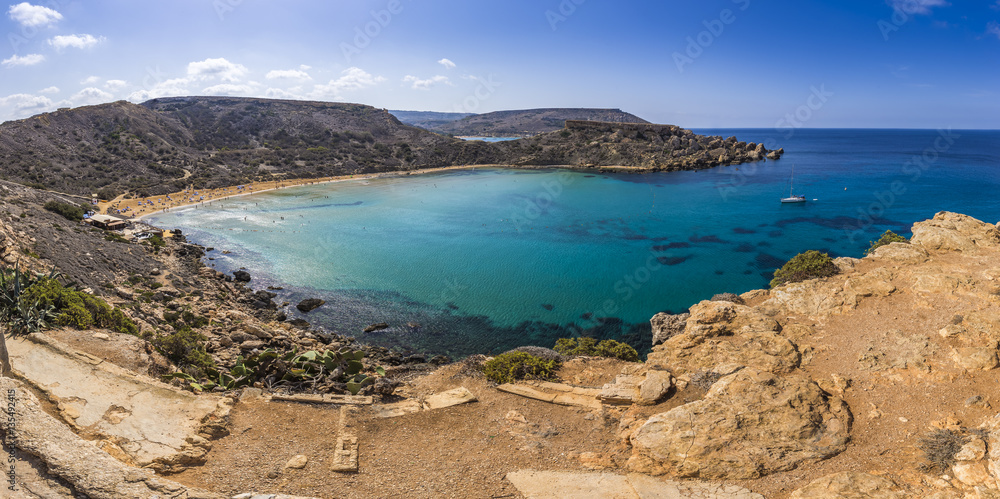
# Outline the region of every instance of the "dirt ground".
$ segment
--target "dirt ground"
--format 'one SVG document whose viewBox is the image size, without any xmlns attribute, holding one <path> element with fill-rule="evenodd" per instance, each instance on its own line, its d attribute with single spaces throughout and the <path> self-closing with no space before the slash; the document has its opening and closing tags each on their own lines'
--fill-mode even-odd
<svg viewBox="0 0 1000 499">
<path fill-rule="evenodd" d="M 478 402 L 388 419 L 376 419 L 369 409 L 356 414 L 353 425 L 359 440 L 359 472 L 341 473 L 329 470 L 338 421 L 338 407 L 282 402 L 238 403 L 231 414 L 232 434 L 217 441 L 205 465 L 169 477 L 181 483 L 232 494 L 255 491 L 313 496 L 324 498 L 417 497 L 522 497 L 504 478 L 506 473 L 520 469 L 585 470 L 573 453 L 589 452 L 612 453 L 624 450 L 614 437 L 618 419 L 603 417 L 600 412 L 540 402 L 496 390 L 481 376 L 462 369 L 462 364 L 452 364 L 403 389 L 410 394 L 431 394 L 463 385 L 479 398 Z M 584 378 L 597 386 L 612 380 L 622 367 L 619 361 L 593 360 Z M 307 466 L 300 470 L 283 470 L 284 463 L 299 453 L 310 457 Z M 571 380 L 582 371 L 569 366 L 562 375 Z"/>
</svg>

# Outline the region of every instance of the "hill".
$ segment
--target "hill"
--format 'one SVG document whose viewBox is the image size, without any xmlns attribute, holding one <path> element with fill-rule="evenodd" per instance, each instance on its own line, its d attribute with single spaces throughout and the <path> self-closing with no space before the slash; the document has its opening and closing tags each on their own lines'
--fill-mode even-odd
<svg viewBox="0 0 1000 499">
<path fill-rule="evenodd" d="M 526 137 L 562 129 L 566 120 L 577 120 L 622 123 L 649 123 L 648 121 L 618 109 L 557 108 L 500 111 L 473 115 L 440 123 L 413 124 L 435 132 L 457 136 L 502 137 Z"/>
<path fill-rule="evenodd" d="M 460 113 L 417 111 L 389 110 L 389 112 L 403 123 L 409 125 L 431 130 L 451 122 L 474 115 L 474 113 Z"/>
<path fill-rule="evenodd" d="M 497 144 L 456 139 L 404 124 L 386 110 L 358 104 L 223 97 L 178 97 L 152 100 L 139 105 L 123 101 L 52 112 L 0 124 L 0 178 L 38 188 L 88 197 L 94 194 L 108 200 L 126 192 L 141 197 L 177 192 L 187 187 L 210 188 L 276 179 L 303 179 L 461 165 L 562 166 L 588 167 L 619 166 L 666 170 L 698 168 L 760 159 L 768 152 L 753 144 L 696 135 L 677 126 L 579 122 L 575 125 L 536 135 L 527 141 L 513 141 Z M 613 111 L 604 118 L 626 117 L 619 111 Z M 548 109 L 531 119 L 553 115 Z"/>
</svg>

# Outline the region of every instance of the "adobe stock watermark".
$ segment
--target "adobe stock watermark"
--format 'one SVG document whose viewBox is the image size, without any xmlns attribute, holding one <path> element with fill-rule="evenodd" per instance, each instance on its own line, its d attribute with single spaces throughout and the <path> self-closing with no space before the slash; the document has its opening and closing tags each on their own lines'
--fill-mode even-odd
<svg viewBox="0 0 1000 499">
<path fill-rule="evenodd" d="M 39 35 L 39 25 L 20 24 L 20 31 L 12 31 L 7 34 L 8 40 L 14 53 L 17 54 L 20 47 L 28 43 L 33 39 Z M 58 12 L 63 7 L 68 3 L 64 1 L 49 0 L 51 1 L 38 4 L 38 6 L 43 6 Z"/>
<path fill-rule="evenodd" d="M 245 0 L 214 0 L 212 5 L 220 21 L 225 21 L 226 16 L 244 3 Z"/>
<path fill-rule="evenodd" d="M 482 102 L 489 99 L 503 83 L 495 80 L 495 75 L 491 73 L 486 78 L 473 76 L 467 78 L 477 82 L 475 90 L 461 101 L 453 106 L 453 112 L 460 113 L 472 113 L 477 112 Z"/>
<path fill-rule="evenodd" d="M 679 73 L 683 73 L 686 66 L 692 64 L 695 60 L 703 55 L 706 49 L 712 45 L 716 39 L 724 33 L 726 26 L 733 24 L 737 18 L 735 12 L 731 9 L 727 8 L 721 10 L 717 19 L 706 20 L 702 23 L 706 29 L 693 36 L 686 37 L 687 44 L 683 53 L 676 51 L 671 55 Z M 731 0 L 742 12 L 750 7 L 750 0 Z"/>
<path fill-rule="evenodd" d="M 396 16 L 403 12 L 404 8 L 401 0 L 390 0 L 384 9 L 370 11 L 371 20 L 354 28 L 354 36 L 350 43 L 346 42 L 341 42 L 339 47 L 345 59 L 349 64 L 354 56 L 361 54 L 362 50 L 371 45 L 372 41 L 380 35 L 384 29 L 388 27 L 394 18 Z"/>
<path fill-rule="evenodd" d="M 7 477 L 7 489 L 13 491 L 17 491 L 16 459 L 17 439 L 16 440 L 17 420 L 15 415 L 16 407 L 16 389 L 10 389 L 7 391 L 6 410 L 6 439 L 5 443 L 9 449 L 7 459 L 8 467 L 5 473 Z"/>
<path fill-rule="evenodd" d="M 911 20 L 915 14 L 927 11 L 926 0 L 904 0 L 893 2 L 893 14 L 887 19 L 880 19 L 876 24 L 884 40 L 888 42 L 891 34 L 900 30 L 902 26 Z"/>
<path fill-rule="evenodd" d="M 933 144 L 925 149 L 922 153 L 914 155 L 903 164 L 901 171 L 905 178 L 892 181 L 884 190 L 876 191 L 872 193 L 874 200 L 866 207 L 858 207 L 856 219 L 858 224 L 856 227 L 844 227 L 846 238 L 852 243 L 856 242 L 858 237 L 875 224 L 908 190 L 908 185 L 918 181 L 931 166 L 937 162 L 942 154 L 948 151 L 961 136 L 957 133 L 950 129 L 938 129 L 938 136 L 934 139 Z"/>
<path fill-rule="evenodd" d="M 587 0 L 562 0 L 555 10 L 551 9 L 545 11 L 545 16 L 553 32 L 558 29 L 558 24 L 564 22 L 577 11 L 577 7 L 583 4 Z"/>
<path fill-rule="evenodd" d="M 530 223 L 539 219 L 562 195 L 567 187 L 575 183 L 576 177 L 571 171 L 560 171 L 554 180 L 542 182 L 542 190 L 533 197 L 524 198 L 524 206 L 519 210 L 513 211 L 510 218 L 513 222 L 516 232 L 525 227 L 529 227 Z"/>
<path fill-rule="evenodd" d="M 775 124 L 775 130 L 783 130 L 784 139 L 790 139 L 794 134 L 796 129 L 803 127 L 805 122 L 809 121 L 813 117 L 814 113 L 822 108 L 835 93 L 825 90 L 825 84 L 821 84 L 818 88 L 815 85 L 810 87 L 811 94 L 807 98 L 804 104 L 800 105 L 792 112 L 779 119 Z"/>
<path fill-rule="evenodd" d="M 810 87 L 810 93 L 802 104 L 776 121 L 774 127 L 775 136 L 769 137 L 761 143 L 767 150 L 774 150 L 778 148 L 778 136 L 786 140 L 791 139 L 797 129 L 801 128 L 814 117 L 816 112 L 823 108 L 835 94 L 825 89 L 825 84 Z M 758 173 L 760 166 L 760 162 L 751 162 L 729 172 L 729 181 L 716 184 L 717 190 L 724 201 Z"/>
</svg>

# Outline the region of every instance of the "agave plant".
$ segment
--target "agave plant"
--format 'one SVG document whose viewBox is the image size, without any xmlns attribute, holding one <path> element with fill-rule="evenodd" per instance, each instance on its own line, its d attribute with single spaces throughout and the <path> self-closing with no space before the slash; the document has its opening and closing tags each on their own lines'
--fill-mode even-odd
<svg viewBox="0 0 1000 499">
<path fill-rule="evenodd" d="M 362 373 L 364 352 L 352 350 L 346 347 L 339 350 L 307 351 L 299 354 L 297 349 L 281 354 L 270 348 L 246 358 L 238 357 L 233 367 L 227 371 L 221 370 L 209 370 L 207 381 L 202 382 L 185 373 L 174 373 L 163 377 L 167 380 L 177 378 L 188 382 L 190 387 L 197 391 L 210 390 L 218 386 L 228 390 L 245 386 L 249 386 L 258 381 L 270 383 L 278 382 L 291 384 L 309 381 L 317 382 L 323 379 L 331 379 L 345 383 L 348 391 L 356 395 L 366 386 L 373 383 L 375 377 Z M 385 376 L 385 370 L 379 367 L 374 370 L 381 376 Z"/>
<path fill-rule="evenodd" d="M 56 309 L 51 306 L 42 306 L 37 300 L 30 303 L 24 299 L 24 292 L 32 286 L 46 279 L 55 279 L 60 275 L 57 271 L 53 270 L 47 275 L 28 272 L 22 272 L 17 261 L 13 269 L 3 269 L 0 273 L 0 319 L 7 327 L 10 334 L 19 335 L 38 331 L 49 326 L 55 317 Z"/>
</svg>

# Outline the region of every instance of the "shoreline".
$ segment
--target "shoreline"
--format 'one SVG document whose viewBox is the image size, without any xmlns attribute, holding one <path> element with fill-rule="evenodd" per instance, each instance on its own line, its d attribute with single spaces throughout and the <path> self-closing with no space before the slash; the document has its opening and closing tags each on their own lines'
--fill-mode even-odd
<svg viewBox="0 0 1000 499">
<path fill-rule="evenodd" d="M 408 170 L 314 178 L 304 178 L 248 183 L 246 189 L 239 186 L 229 186 L 195 191 L 191 189 L 168 194 L 153 196 L 147 198 L 125 199 L 115 202 L 100 203 L 98 207 L 102 213 L 109 207 L 126 210 L 134 216 L 127 217 L 132 220 L 140 221 L 149 216 L 175 210 L 236 197 L 251 195 L 293 187 L 388 177 L 393 177 L 482 167 L 487 168 L 505 167 L 502 165 L 462 165 L 414 170 Z M 153 211 L 147 211 L 147 207 L 140 207 L 139 202 L 152 202 Z M 192 195 L 198 195 L 199 199 L 194 201 L 190 200 Z M 128 216 L 125 212 L 118 216 Z"/>
<path fill-rule="evenodd" d="M 104 213 L 110 207 L 123 211 L 116 214 L 134 221 L 141 221 L 146 217 L 175 210 L 236 197 L 257 194 L 291 187 L 390 177 L 398 177 L 457 170 L 482 168 L 519 169 L 531 170 L 546 169 L 566 169 L 578 171 L 610 171 L 631 173 L 640 172 L 650 172 L 655 170 L 643 167 L 621 166 L 536 165 L 521 166 L 497 164 L 485 164 L 481 165 L 465 165 L 438 167 L 414 170 L 400 170 L 385 172 L 314 178 L 302 178 L 249 183 L 245 186 L 229 186 L 195 191 L 193 188 L 173 193 L 141 198 L 114 200 L 98 204 L 98 213 Z M 192 200 L 195 195 L 199 196 L 198 200 Z M 144 203 L 153 203 L 147 207 Z"/>
</svg>

